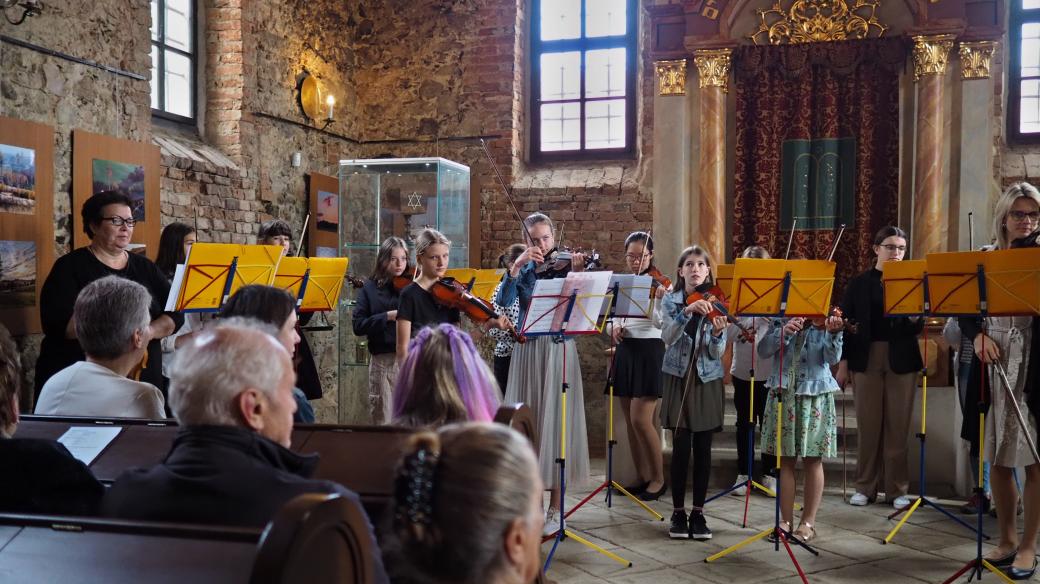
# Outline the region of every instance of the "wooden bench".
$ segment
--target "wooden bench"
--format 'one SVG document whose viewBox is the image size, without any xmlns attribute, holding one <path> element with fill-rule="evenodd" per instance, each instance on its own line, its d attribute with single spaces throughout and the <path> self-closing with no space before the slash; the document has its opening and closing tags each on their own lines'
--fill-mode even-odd
<svg viewBox="0 0 1040 584">
<path fill-rule="evenodd" d="M 7 584 L 62 582 L 117 584 L 147 582 L 151 584 L 190 582 L 194 584 L 222 583 L 285 584 L 293 582 L 340 582 L 369 584 L 375 581 L 374 549 L 369 538 L 367 520 L 360 507 L 343 497 L 308 493 L 294 499 L 281 510 L 264 530 L 65 517 L 0 514 L 0 582 Z"/>
</svg>

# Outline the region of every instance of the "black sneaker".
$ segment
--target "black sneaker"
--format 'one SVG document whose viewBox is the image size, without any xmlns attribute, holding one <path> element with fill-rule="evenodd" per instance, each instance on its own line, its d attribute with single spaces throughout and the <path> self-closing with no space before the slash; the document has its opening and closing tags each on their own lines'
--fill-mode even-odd
<svg viewBox="0 0 1040 584">
<path fill-rule="evenodd" d="M 706 524 L 705 516 L 701 513 L 691 513 L 689 517 L 689 537 L 690 537 L 696 540 L 708 540 L 712 538 L 712 533 Z"/>
<path fill-rule="evenodd" d="M 671 526 L 669 530 L 669 537 L 673 539 L 688 539 L 690 536 L 686 512 L 678 509 L 673 511 L 671 518 Z"/>
</svg>

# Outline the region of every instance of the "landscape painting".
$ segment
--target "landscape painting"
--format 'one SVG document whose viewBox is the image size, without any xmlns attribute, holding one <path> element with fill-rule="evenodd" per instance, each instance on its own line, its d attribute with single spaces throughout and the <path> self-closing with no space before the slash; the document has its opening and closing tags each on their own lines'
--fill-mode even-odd
<svg viewBox="0 0 1040 584">
<path fill-rule="evenodd" d="M 36 305 L 36 282 L 37 272 L 36 243 L 31 241 L 22 241 L 0 240 L 0 308 L 31 307 Z"/>
<path fill-rule="evenodd" d="M 145 166 L 100 159 L 93 159 L 92 166 L 92 193 L 112 190 L 119 191 L 130 198 L 133 218 L 138 221 L 145 221 Z"/>
<path fill-rule="evenodd" d="M 0 143 L 0 212 L 31 215 L 35 213 L 36 201 L 36 156 L 34 150 Z"/>
<path fill-rule="evenodd" d="M 317 212 L 317 229 L 337 233 L 338 231 L 338 221 L 339 217 L 338 202 L 339 198 L 337 193 L 320 190 L 318 191 Z"/>
</svg>

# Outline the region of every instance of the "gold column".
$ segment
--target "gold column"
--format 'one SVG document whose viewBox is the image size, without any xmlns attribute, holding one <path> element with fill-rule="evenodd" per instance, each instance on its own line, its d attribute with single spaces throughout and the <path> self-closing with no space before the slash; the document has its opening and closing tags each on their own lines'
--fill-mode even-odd
<svg viewBox="0 0 1040 584">
<path fill-rule="evenodd" d="M 700 102 L 699 129 L 700 140 L 698 189 L 700 201 L 699 226 L 699 244 L 713 255 L 716 263 L 725 262 L 725 235 L 726 231 L 725 208 L 726 103 L 725 94 L 727 90 L 728 74 L 731 62 L 731 49 L 708 49 L 694 51 L 694 60 L 699 72 Z"/>
<path fill-rule="evenodd" d="M 915 81 L 917 85 L 917 114 L 913 220 L 911 238 L 912 259 L 923 259 L 927 253 L 944 251 L 946 239 L 945 219 L 942 212 L 942 172 L 944 76 L 947 68 L 948 57 L 953 44 L 954 35 L 914 36 L 913 54 Z"/>
<path fill-rule="evenodd" d="M 986 79 L 990 77 L 991 60 L 997 45 L 996 41 L 979 41 L 975 42 L 959 42 L 959 53 L 961 64 L 961 75 L 963 80 Z"/>
<path fill-rule="evenodd" d="M 686 77 L 686 67 L 687 63 L 686 59 L 680 59 L 678 60 L 661 60 L 655 62 L 655 69 L 658 76 L 658 92 L 659 96 L 672 96 L 676 95 L 680 96 L 685 95 Z"/>
</svg>

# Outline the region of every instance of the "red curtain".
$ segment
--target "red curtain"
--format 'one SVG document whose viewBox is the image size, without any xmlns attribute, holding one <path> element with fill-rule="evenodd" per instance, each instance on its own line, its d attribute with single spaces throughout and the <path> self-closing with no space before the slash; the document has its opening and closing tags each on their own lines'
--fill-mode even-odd
<svg viewBox="0 0 1040 584">
<path fill-rule="evenodd" d="M 905 66 L 907 50 L 900 38 L 779 46 L 743 46 L 735 51 L 733 68 L 736 79 L 736 144 L 733 246 L 734 258 L 748 245 L 763 245 L 775 257 L 784 257 L 791 225 L 780 225 L 782 146 L 788 140 L 855 138 L 855 171 L 853 193 L 854 220 L 845 231 L 833 258 L 837 262 L 835 302 L 849 278 L 872 265 L 872 236 L 881 228 L 897 221 L 899 162 L 899 76 Z M 797 230 L 793 240 L 792 257 L 824 259 L 838 232 L 827 230 Z"/>
</svg>

